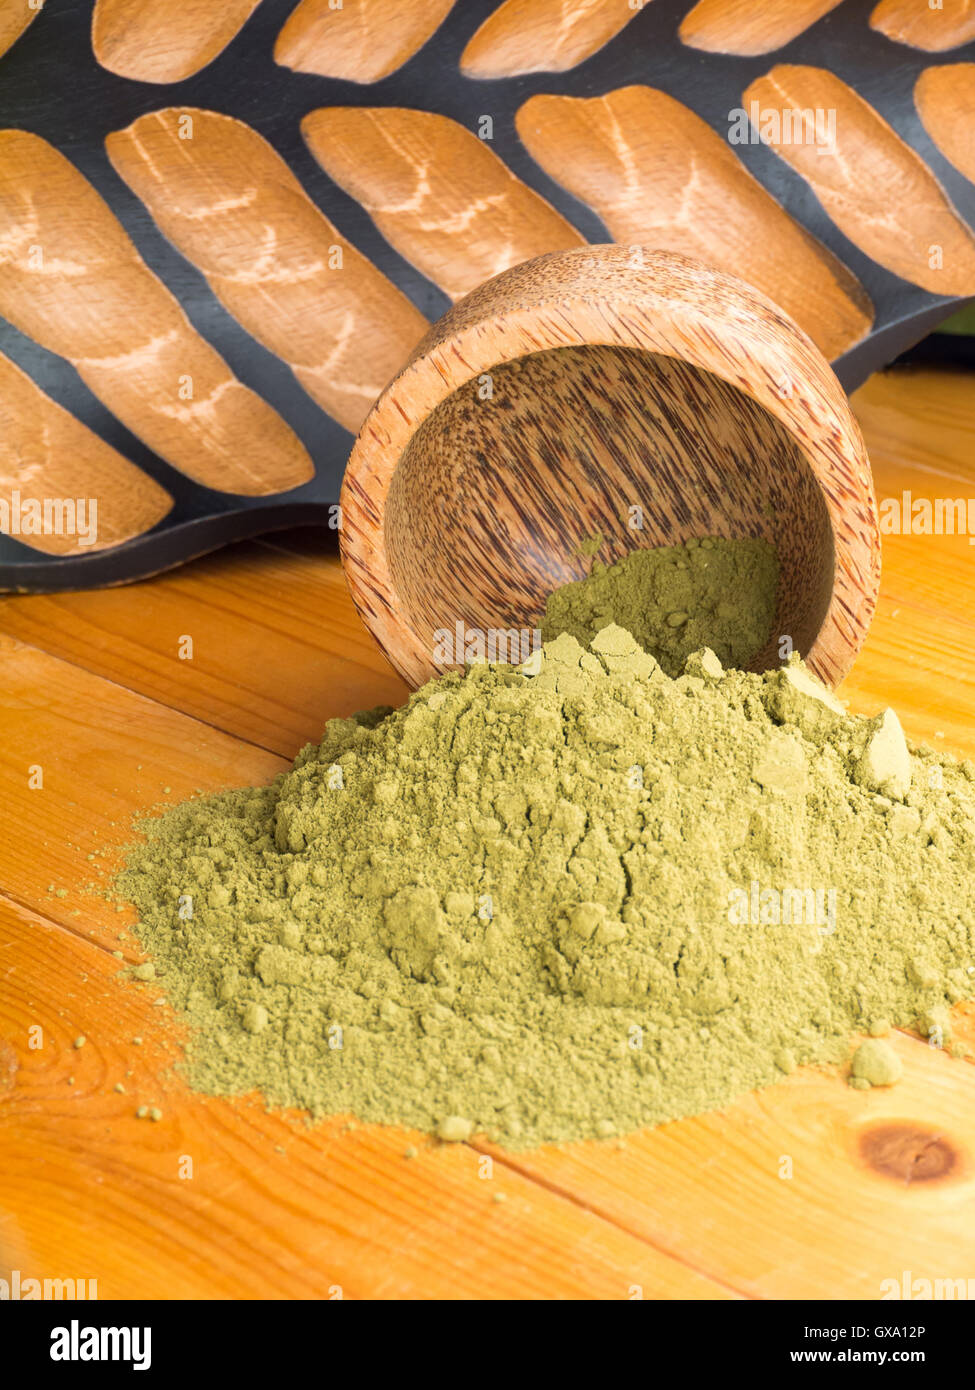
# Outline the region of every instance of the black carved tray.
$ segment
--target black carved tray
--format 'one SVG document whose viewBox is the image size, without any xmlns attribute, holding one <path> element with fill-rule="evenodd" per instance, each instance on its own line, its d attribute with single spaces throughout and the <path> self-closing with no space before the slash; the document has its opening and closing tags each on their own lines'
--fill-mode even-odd
<svg viewBox="0 0 975 1390">
<path fill-rule="evenodd" d="M 111 205 L 148 265 L 181 300 L 194 327 L 219 350 L 240 380 L 263 395 L 305 443 L 317 468 L 314 480 L 285 494 L 252 499 L 200 486 L 152 453 L 93 396 L 69 365 L 0 319 L 0 348 L 53 398 L 167 489 L 175 502 L 169 514 L 149 532 L 108 550 L 59 558 L 42 553 L 9 535 L 0 535 L 0 587 L 36 591 L 119 583 L 165 568 L 229 541 L 295 523 L 328 522 L 353 437 L 306 396 L 286 366 L 252 338 L 217 301 L 203 277 L 160 233 L 145 208 L 115 173 L 104 150 L 105 136 L 160 106 L 185 105 L 227 113 L 252 125 L 287 161 L 310 196 L 353 244 L 403 290 L 431 321 L 450 306 L 446 296 L 387 243 L 365 210 L 327 178 L 303 142 L 298 123 L 307 111 L 329 105 L 403 106 L 437 111 L 471 128 L 485 111 L 494 117 L 494 152 L 594 243 L 609 239 L 596 215 L 543 173 L 515 134 L 514 113 L 535 92 L 591 97 L 634 82 L 656 87 L 682 101 L 722 134 L 748 83 L 778 62 L 798 62 L 830 69 L 869 101 L 931 168 L 962 218 L 975 226 L 975 188 L 933 147 L 914 109 L 911 92 L 918 73 L 933 63 L 975 59 L 975 43 L 936 55 L 894 43 L 867 25 L 874 0 L 847 0 L 786 46 L 757 58 L 703 53 L 681 43 L 677 32 L 690 0 L 653 0 L 608 44 L 572 70 L 490 81 L 468 80 L 457 66 L 461 50 L 499 0 L 460 0 L 435 35 L 399 70 L 370 86 L 299 73 L 274 64 L 271 49 L 296 0 L 264 0 L 222 54 L 195 75 L 176 84 L 158 85 L 120 78 L 99 65 L 91 47 L 92 4 L 85 0 L 47 0 L 42 12 L 0 60 L 0 125 L 38 133 L 75 164 Z M 851 269 L 873 301 L 876 322 L 870 335 L 833 364 L 848 391 L 924 336 L 963 301 L 933 295 L 887 271 L 856 248 L 829 220 L 807 184 L 769 149 L 759 144 L 737 149 L 744 164 L 785 208 Z"/>
</svg>

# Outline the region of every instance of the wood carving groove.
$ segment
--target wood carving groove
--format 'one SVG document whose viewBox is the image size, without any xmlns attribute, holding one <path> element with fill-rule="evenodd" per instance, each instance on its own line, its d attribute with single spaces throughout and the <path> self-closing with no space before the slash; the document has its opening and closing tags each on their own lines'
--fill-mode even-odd
<svg viewBox="0 0 975 1390">
<path fill-rule="evenodd" d="M 541 95 L 530 98 L 517 112 L 517 130 L 527 149 L 549 175 L 595 209 L 617 243 L 644 244 L 693 256 L 748 280 L 789 312 L 831 360 L 865 335 L 872 323 L 872 305 L 856 279 L 836 257 L 798 225 L 753 178 L 728 144 L 691 110 L 663 92 L 634 85 L 591 99 Z"/>
<path fill-rule="evenodd" d="M 893 41 L 930 52 L 943 52 L 965 44 L 975 38 L 975 6 L 971 0 L 943 0 L 935 7 L 923 0 L 881 0 L 870 16 L 870 26 Z"/>
<path fill-rule="evenodd" d="M 28 0 L 0 0 L 0 58 L 5 53 L 37 17 L 43 6 L 44 0 L 34 0 L 34 4 Z"/>
<path fill-rule="evenodd" d="M 355 443 L 343 486 L 342 552 L 351 594 L 366 624 L 405 680 L 416 686 L 437 671 L 432 632 L 456 620 L 506 628 L 532 624 L 547 590 L 578 570 L 577 541 L 593 529 L 605 529 L 614 553 L 693 535 L 772 534 L 784 566 L 776 631 L 789 633 L 818 674 L 833 684 L 847 671 L 867 631 L 879 585 L 880 542 L 876 506 L 863 440 L 838 381 L 807 337 L 751 286 L 680 256 L 645 248 L 637 270 L 630 246 L 587 246 L 522 264 L 473 291 L 435 326 L 372 410 Z M 629 504 L 646 505 L 643 530 L 628 527 Z M 488 399 L 477 393 L 481 374 L 490 373 L 494 389 Z M 759 498 L 772 495 L 782 502 L 763 517 Z"/>
<path fill-rule="evenodd" d="M 89 388 L 148 446 L 183 472 L 210 487 L 239 494 L 264 495 L 294 487 L 313 476 L 311 459 L 291 429 L 262 398 L 236 380 L 224 360 L 191 326 L 180 304 L 143 262 L 131 240 L 103 199 L 72 164 L 42 138 L 20 130 L 0 131 L 0 313 L 30 338 L 70 361 Z"/>
<path fill-rule="evenodd" d="M 943 155 L 970 181 L 975 182 L 975 63 L 959 63 L 927 68 L 919 75 L 914 92 L 915 104 L 926 131 Z"/>
<path fill-rule="evenodd" d="M 34 460 L 23 432 L 33 410 L 49 485 L 53 441 L 90 467 L 103 505 L 98 544 L 118 548 L 90 558 L 55 535 L 49 554 L 0 539 L 0 586 L 42 589 L 120 582 L 298 517 L 332 517 L 349 442 L 386 384 L 441 331 L 423 316 L 445 296 L 456 301 L 522 262 L 587 247 L 587 236 L 688 256 L 754 284 L 830 358 L 848 390 L 909 347 L 960 299 L 975 296 L 975 225 L 958 179 L 975 175 L 975 43 L 922 72 L 952 47 L 975 39 L 974 0 L 646 0 L 369 0 L 56 0 L 21 43 L 44 0 L 0 0 L 0 72 L 8 113 L 0 127 L 0 347 L 46 387 L 36 348 L 25 357 L 19 332 L 60 357 L 54 399 L 30 393 L 10 362 L 10 439 L 0 441 L 0 503 Z M 94 392 L 145 447 L 103 431 L 117 448 L 151 470 L 141 489 L 124 460 L 87 429 Z M 605 346 L 683 359 L 683 345 L 557 340 L 552 351 Z M 605 384 L 623 365 L 587 357 L 592 377 Z M 848 84 L 812 66 L 771 66 L 782 55 L 839 69 Z M 532 377 L 502 362 L 512 394 Z M 665 388 L 662 366 L 646 380 L 648 400 Z M 816 114 L 833 123 L 832 144 L 819 143 Z M 763 138 L 781 158 L 737 148 Z M 704 401 L 702 381 L 691 375 L 687 392 Z M 63 410 L 86 432 L 70 439 Z M 572 372 L 583 377 L 582 357 L 564 357 Z"/>
<path fill-rule="evenodd" d="M 379 81 L 405 64 L 440 26 L 452 8 L 455 0 L 397 0 L 393 6 L 386 0 L 344 0 L 341 8 L 336 9 L 332 0 L 302 0 L 283 26 L 273 50 L 276 63 L 293 70 L 365 84 Z"/>
<path fill-rule="evenodd" d="M 199 71 L 216 58 L 231 41 L 256 8 L 260 0 L 97 0 L 92 21 L 92 43 L 96 58 L 102 66 L 121 76 L 142 82 L 167 83 L 181 81 Z"/>
<path fill-rule="evenodd" d="M 519 180 L 485 142 L 452 119 L 428 112 L 401 108 L 330 107 L 313 111 L 302 120 L 302 131 L 311 151 L 330 177 L 366 208 L 391 246 L 454 299 L 460 297 L 485 280 L 518 263 L 546 252 L 584 244 L 582 235 L 534 191 Z"/>
<path fill-rule="evenodd" d="M 872 107 L 838 77 L 820 68 L 780 65 L 752 83 L 742 96 L 746 110 L 756 102 L 768 141 L 782 158 L 806 180 L 832 220 L 855 245 L 893 273 L 938 295 L 975 295 L 975 237 L 955 211 L 931 170 Z M 817 111 L 826 117 L 835 112 L 835 137 L 822 142 L 819 137 L 828 128 L 825 119 L 817 130 L 812 121 Z M 791 139 L 783 138 L 792 121 L 795 113 Z"/>
<path fill-rule="evenodd" d="M 105 146 L 117 171 L 149 209 L 164 235 L 205 274 L 216 296 L 251 334 L 290 365 L 300 383 L 323 409 L 354 433 L 379 393 L 429 326 L 405 295 L 348 242 L 310 200 L 286 163 L 256 131 L 231 117 L 192 108 L 168 108 L 142 116 L 126 130 L 108 135 Z"/>
<path fill-rule="evenodd" d="M 461 57 L 461 70 L 466 76 L 479 79 L 493 79 L 535 72 L 564 72 L 580 64 L 605 45 L 635 17 L 639 7 L 631 7 L 626 0 L 506 0 L 484 22 L 469 41 Z"/>
<path fill-rule="evenodd" d="M 679 34 L 684 44 L 704 51 L 741 56 L 756 56 L 766 54 L 784 46 L 837 6 L 842 0 L 765 0 L 758 6 L 751 0 L 700 0 L 681 23 Z"/>
<path fill-rule="evenodd" d="M 0 353 L 0 497 L 12 508 L 26 501 L 65 500 L 74 505 L 81 497 L 89 507 L 92 499 L 97 502 L 96 531 L 92 545 L 79 539 L 77 530 L 51 533 L 18 532 L 18 538 L 30 547 L 54 555 L 84 554 L 118 544 L 150 529 L 170 511 L 172 502 L 165 490 L 43 392 L 29 376 Z"/>
</svg>

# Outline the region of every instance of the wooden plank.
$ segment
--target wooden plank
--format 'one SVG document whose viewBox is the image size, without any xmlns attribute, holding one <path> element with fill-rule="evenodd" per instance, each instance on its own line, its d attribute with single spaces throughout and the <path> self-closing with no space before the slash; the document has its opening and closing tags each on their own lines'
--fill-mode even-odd
<svg viewBox="0 0 975 1390">
<path fill-rule="evenodd" d="M 407 691 L 366 632 L 352 607 L 337 558 L 298 534 L 299 551 L 256 544 L 241 544 L 131 587 L 88 592 L 0 598 L 0 630 L 256 744 L 290 757 L 306 742 L 319 739 L 327 719 L 380 703 L 400 704 Z M 192 659 L 182 658 L 188 636 L 192 641 Z"/>
<path fill-rule="evenodd" d="M 972 373 L 962 370 L 900 369 L 872 376 L 850 399 L 864 433 L 875 474 L 889 462 L 911 468 L 915 472 L 951 476 L 971 483 L 975 478 L 975 458 L 972 451 Z"/>
<path fill-rule="evenodd" d="M 96 1278 L 99 1297 L 241 1298 L 631 1298 L 636 1287 L 648 1298 L 724 1298 L 733 1294 L 614 1223 L 544 1188 L 500 1160 L 486 1179 L 481 1157 L 467 1145 L 443 1145 L 400 1130 L 344 1126 L 340 1119 L 310 1129 L 293 1113 L 268 1114 L 256 1099 L 230 1101 L 192 1095 L 171 1068 L 178 1055 L 178 1029 L 169 1010 L 153 1006 L 156 990 L 117 980 L 118 963 L 103 951 L 0 898 L 0 1172 L 0 1266 L 3 1276 Z M 159 1122 L 135 1115 L 143 1104 L 163 1111 Z M 42 1047 L 29 1047 L 30 1029 L 42 1028 Z"/>
<path fill-rule="evenodd" d="M 967 756 L 975 756 L 975 661 L 975 551 L 966 535 L 885 535 L 883 543 L 883 575 L 878 610 L 865 647 L 841 692 L 855 710 L 872 713 L 888 704 L 897 709 L 910 736 Z M 874 376 L 854 396 L 853 403 L 867 440 L 878 498 L 902 498 L 904 492 L 927 499 L 975 496 L 975 456 L 972 449 L 972 377 L 964 372 L 898 371 Z"/>
<path fill-rule="evenodd" d="M 29 1273 L 99 1277 L 100 1296 L 324 1296 L 338 1283 L 346 1296 L 625 1297 L 639 1284 L 647 1297 L 774 1296 L 879 1297 L 882 1279 L 966 1277 L 971 1267 L 975 1070 L 910 1037 L 896 1037 L 906 1079 L 889 1091 L 851 1092 L 838 1076 L 808 1071 L 717 1114 L 677 1123 L 612 1144 L 571 1146 L 496 1160 L 492 1183 L 479 1178 L 475 1149 L 418 1142 L 419 1158 L 405 1160 L 403 1133 L 331 1122 L 314 1130 L 253 1100 L 232 1102 L 192 1096 L 169 1068 L 178 1057 L 179 1027 L 155 990 L 114 979 L 120 964 L 94 945 L 113 947 L 129 915 L 79 891 L 104 863 L 86 854 L 127 840 L 131 813 L 203 789 L 268 780 L 303 738 L 317 736 L 325 716 L 379 701 L 384 680 L 397 687 L 356 618 L 319 533 L 241 547 L 125 591 L 3 601 L 0 628 L 36 643 L 0 639 L 0 796 L 15 831 L 0 846 L 0 884 L 35 911 L 0 902 L 0 1110 L 0 1263 Z M 867 711 L 891 702 L 916 737 L 944 729 L 946 746 L 973 753 L 972 577 L 965 538 L 889 537 L 879 617 L 844 693 Z M 874 379 L 857 396 L 881 494 L 911 484 L 916 495 L 955 495 L 972 490 L 970 378 L 932 373 Z M 38 1052 L 27 1048 L 27 1028 L 40 1021 L 48 1044 Z M 195 662 L 179 662 L 175 642 L 195 633 Z M 958 1035 L 975 1038 L 975 1010 L 961 1010 Z M 160 1122 L 135 1118 L 137 1105 L 160 1104 Z M 194 1157 L 194 1179 L 178 1178 L 178 1155 Z M 28 767 L 44 766 L 44 788 L 29 789 Z"/>
<path fill-rule="evenodd" d="M 287 764 L 275 756 L 13 639 L 0 636 L 0 800 L 11 832 L 0 838 L 0 883 L 8 895 L 115 949 L 119 930 L 135 918 L 131 909 L 120 912 L 97 893 L 85 893 L 85 885 L 106 886 L 117 848 L 133 839 L 132 816 L 163 802 L 175 802 L 204 791 L 268 781 Z M 32 787 L 39 769 L 43 785 Z"/>
<path fill-rule="evenodd" d="M 290 758 L 305 741 L 318 739 L 326 719 L 378 703 L 400 704 L 407 691 L 364 630 L 349 600 L 330 531 L 307 527 L 233 547 L 129 588 L 53 595 L 11 596 L 0 599 L 0 630 Z M 871 712 L 889 702 L 896 706 L 912 736 L 929 740 L 939 728 L 966 754 L 975 750 L 964 710 L 973 708 L 970 629 L 975 620 L 975 558 L 964 537 L 890 537 L 886 538 L 881 603 L 865 652 L 843 689 L 856 709 Z M 897 495 L 910 486 L 916 496 L 953 496 L 975 482 L 975 459 L 971 447 L 971 378 L 963 372 L 880 373 L 857 392 L 853 401 L 866 435 L 879 495 Z M 933 711 L 929 675 L 932 661 L 943 682 L 940 714 Z M 181 638 L 193 637 L 193 660 L 180 659 Z M 916 608 L 909 630 L 904 613 Z"/>
<path fill-rule="evenodd" d="M 903 1272 L 932 1279 L 967 1278 L 975 1264 L 975 1228 L 967 1215 L 975 1198 L 975 1068 L 900 1033 L 890 1039 L 905 1067 L 905 1078 L 893 1088 L 854 1092 L 839 1076 L 808 1069 L 719 1113 L 674 1123 L 629 1137 L 619 1152 L 588 1144 L 536 1151 L 511 1159 L 520 1171 L 558 1191 L 584 1197 L 594 1210 L 687 1259 L 693 1251 L 699 1268 L 756 1298 L 879 1299 L 886 1279 L 901 1281 Z"/>
</svg>

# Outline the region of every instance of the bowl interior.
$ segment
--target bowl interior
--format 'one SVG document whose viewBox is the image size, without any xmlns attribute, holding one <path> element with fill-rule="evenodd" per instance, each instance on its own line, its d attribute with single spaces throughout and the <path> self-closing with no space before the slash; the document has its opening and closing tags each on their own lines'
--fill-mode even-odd
<svg viewBox="0 0 975 1390">
<path fill-rule="evenodd" d="M 404 618 L 433 659 L 438 629 L 536 627 L 553 588 L 587 574 L 590 563 L 578 547 L 597 532 L 605 538 L 598 557 L 609 563 L 640 547 L 679 543 L 696 536 L 764 537 L 777 548 L 780 566 L 777 610 L 770 642 L 751 664 L 757 669 L 779 664 L 779 639 L 786 634 L 805 656 L 824 622 L 834 584 L 834 539 L 825 500 L 800 444 L 781 423 L 743 392 L 714 375 L 675 358 L 632 349 L 598 345 L 542 351 L 499 365 L 452 393 L 420 424 L 398 462 L 391 480 L 384 520 L 388 562 Z"/>
</svg>

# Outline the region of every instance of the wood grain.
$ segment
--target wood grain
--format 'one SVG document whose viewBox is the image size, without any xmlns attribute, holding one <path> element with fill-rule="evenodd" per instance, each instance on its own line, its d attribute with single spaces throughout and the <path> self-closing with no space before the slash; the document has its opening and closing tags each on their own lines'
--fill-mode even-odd
<svg viewBox="0 0 975 1390">
<path fill-rule="evenodd" d="M 38 388 L 32 379 L 4 355 L 0 353 L 0 496 L 11 508 L 18 498 L 21 509 L 25 500 L 84 503 L 86 524 L 91 517 L 95 527 L 92 542 L 78 534 L 76 510 L 74 530 L 42 534 L 18 534 L 18 539 L 31 548 L 53 555 L 86 554 L 118 544 L 150 529 L 170 511 L 173 501 L 165 490 Z M 92 501 L 98 507 L 92 519 L 90 510 Z"/>
<path fill-rule="evenodd" d="M 259 395 L 240 384 L 218 353 L 192 328 L 181 305 L 143 261 L 127 233 L 95 189 L 69 161 L 43 139 L 21 130 L 0 131 L 0 312 L 24 333 L 71 362 L 86 385 L 150 448 L 189 476 L 217 490 L 261 496 L 295 487 L 313 476 L 311 458 L 291 429 Z"/>
<path fill-rule="evenodd" d="M 628 5 L 627 0 L 505 0 L 480 26 L 469 41 L 461 57 L 461 70 L 466 76 L 479 79 L 511 77 L 533 72 L 563 72 L 575 67 L 603 47 L 633 19 L 640 7 Z"/>
<path fill-rule="evenodd" d="M 306 544 L 299 551 L 279 549 L 273 538 L 261 543 L 244 543 L 139 584 L 135 602 L 130 588 L 26 596 L 0 609 L 2 630 L 62 659 L 291 760 L 305 742 L 319 741 L 326 720 L 379 704 L 400 705 L 408 693 L 359 622 L 350 600 L 334 548 Z"/>
<path fill-rule="evenodd" d="M 288 69 L 364 84 L 379 81 L 404 65 L 437 30 L 452 8 L 455 0 L 400 0 L 392 7 L 384 0 L 344 0 L 338 9 L 332 0 L 300 0 L 277 37 L 274 49 L 274 60 Z"/>
<path fill-rule="evenodd" d="M 297 1114 L 268 1114 L 257 1098 L 235 1102 L 195 1096 L 172 1071 L 181 1034 L 170 1011 L 153 1006 L 158 990 L 120 981 L 118 960 L 0 898 L 0 971 L 6 983 L 0 1003 L 0 1166 L 0 1278 L 16 1266 L 24 1276 L 96 1278 L 99 1298 L 520 1298 L 627 1299 L 634 1284 L 649 1298 L 726 1298 L 730 1291 L 607 1220 L 526 1178 L 505 1161 L 496 1162 L 490 1180 L 479 1175 L 479 1155 L 468 1145 L 436 1145 L 407 1131 L 345 1126 L 340 1118 L 309 1130 Z M 162 1110 L 158 1123 L 135 1116 L 142 1104 Z M 43 1048 L 29 1048 L 29 1028 L 43 1029 Z"/>
<path fill-rule="evenodd" d="M 545 352 L 491 366 L 492 399 L 481 400 L 479 378 L 457 389 L 423 420 L 396 464 L 384 510 L 384 534 L 393 591 L 410 628 L 433 654 L 438 630 L 454 631 L 457 621 L 482 629 L 541 627 L 547 597 L 554 586 L 584 577 L 588 569 L 579 549 L 595 533 L 604 538 L 600 556 L 607 564 L 621 560 L 635 548 L 674 544 L 717 533 L 732 537 L 762 536 L 777 548 L 780 570 L 772 637 L 754 659 L 757 670 L 777 660 L 778 633 L 788 633 L 801 652 L 813 647 L 833 589 L 835 559 L 829 516 L 814 473 L 787 428 L 738 389 L 673 357 L 590 345 Z M 641 314 L 639 292 L 633 295 L 631 316 Z M 637 532 L 629 523 L 637 506 L 642 524 Z"/>
<path fill-rule="evenodd" d="M 927 133 L 944 156 L 970 181 L 975 182 L 975 63 L 959 63 L 927 68 L 918 77 L 914 90 L 914 102 Z"/>
<path fill-rule="evenodd" d="M 222 52 L 257 7 L 260 0 L 136 0 L 96 0 L 92 24 L 92 43 L 96 58 L 102 66 L 123 77 L 142 82 L 167 83 L 182 81 L 204 68 Z"/>
<path fill-rule="evenodd" d="M 0 793 L 6 814 L 19 831 L 0 842 L 0 882 L 9 896 L 76 932 L 83 932 L 111 950 L 118 946 L 118 935 L 133 918 L 131 910 L 120 912 L 99 894 L 110 880 L 115 850 L 133 840 L 132 818 L 156 806 L 227 787 L 268 781 L 288 765 L 287 761 L 8 637 L 0 635 Z"/>
<path fill-rule="evenodd" d="M 322 408 L 353 432 L 429 324 L 403 293 L 347 241 L 311 201 L 285 161 L 255 130 L 233 118 L 189 106 L 153 111 L 105 140 L 114 167 L 148 208 L 163 234 L 204 273 L 213 292 L 251 334 L 291 366 L 297 379 Z"/>
<path fill-rule="evenodd" d="M 773 137 L 769 141 L 779 155 L 808 182 L 827 214 L 856 246 L 895 274 L 938 295 L 969 295 L 975 293 L 975 236 L 957 214 L 931 170 L 874 109 L 839 78 L 824 69 L 781 64 L 749 85 L 742 99 L 746 109 L 756 102 L 764 122 L 768 113 L 803 112 L 804 144 Z M 815 144 L 809 114 L 817 110 L 836 115 L 835 143 L 830 147 Z"/>
<path fill-rule="evenodd" d="M 870 26 L 891 40 L 930 52 L 943 52 L 962 45 L 975 38 L 975 8 L 970 0 L 942 0 L 935 6 L 915 0 L 881 0 L 870 15 Z"/>
<path fill-rule="evenodd" d="M 43 7 L 44 0 L 0 0 L 0 58 L 9 49 L 37 17 Z"/>
<path fill-rule="evenodd" d="M 751 1298 L 880 1299 L 886 1278 L 900 1282 L 905 1269 L 917 1278 L 967 1278 L 975 1260 L 975 1230 L 966 1215 L 975 1194 L 975 1069 L 915 1039 L 893 1034 L 891 1041 L 904 1066 L 905 1078 L 890 1090 L 852 1091 L 838 1074 L 807 1069 L 716 1114 L 678 1122 L 630 1137 L 610 1158 L 578 1146 L 514 1156 L 516 1168 L 559 1192 L 584 1195 L 599 1215 L 621 1222 L 666 1252 L 700 1252 L 704 1268 Z M 931 1171 L 918 1167 L 917 1156 L 932 1147 L 939 1164 Z"/>
<path fill-rule="evenodd" d="M 869 469 L 861 437 L 836 378 L 810 340 L 755 288 L 686 258 L 647 248 L 609 245 L 567 251 L 526 262 L 478 288 L 439 321 L 380 399 L 358 435 L 343 481 L 341 547 L 352 596 L 365 623 L 406 682 L 417 686 L 440 670 L 433 633 L 460 620 L 501 629 L 531 623 L 547 580 L 552 588 L 565 577 L 568 554 L 581 536 L 605 526 L 614 546 L 627 549 L 659 543 L 678 525 L 681 537 L 763 532 L 759 497 L 768 484 L 765 470 L 779 471 L 784 565 L 778 620 L 817 673 L 832 685 L 848 670 L 866 633 L 879 585 L 879 537 Z M 623 498 L 645 509 L 644 528 L 631 527 Z"/>
<path fill-rule="evenodd" d="M 790 42 L 838 5 L 841 0 L 764 0 L 759 7 L 750 0 L 699 0 L 680 24 L 680 39 L 689 46 L 703 51 L 741 56 L 756 56 L 772 52 Z"/>
<path fill-rule="evenodd" d="M 747 280 L 782 306 L 832 360 L 866 335 L 873 321 L 872 304 L 856 279 L 834 255 L 796 223 L 749 173 L 728 143 L 689 108 L 660 90 L 632 85 L 592 99 L 538 94 L 522 104 L 515 121 L 522 143 L 547 173 L 597 212 L 615 241 L 624 244 L 643 244 L 692 256 Z"/>
<path fill-rule="evenodd" d="M 883 536 L 884 576 L 878 611 L 865 650 L 868 659 L 858 662 L 841 689 L 857 708 L 873 712 L 887 702 L 900 712 L 910 737 L 975 758 L 975 663 L 971 660 L 975 638 L 975 553 L 968 536 L 888 535 Z M 963 371 L 911 370 L 874 375 L 853 397 L 853 404 L 867 438 L 878 498 L 902 498 L 906 489 L 916 498 L 975 497 L 975 457 L 972 450 L 971 375 Z"/>
<path fill-rule="evenodd" d="M 103 1297 L 333 1297 L 380 1297 L 589 1298 L 750 1296 L 878 1299 L 884 1279 L 969 1277 L 972 1265 L 973 1068 L 903 1035 L 894 1039 L 906 1076 L 892 1091 L 850 1092 L 841 1076 L 809 1071 L 714 1115 L 679 1122 L 622 1141 L 497 1158 L 490 1181 L 479 1176 L 480 1153 L 465 1145 L 444 1147 L 395 1131 L 330 1122 L 312 1129 L 253 1100 L 225 1101 L 190 1095 L 172 1070 L 182 1035 L 156 988 L 115 978 L 134 945 L 117 934 L 130 918 L 80 890 L 107 862 L 86 854 L 127 839 L 130 811 L 214 786 L 269 779 L 281 760 L 202 724 L 200 718 L 256 733 L 278 715 L 296 727 L 315 716 L 308 691 L 358 707 L 386 696 L 388 678 L 361 660 L 369 640 L 357 623 L 334 558 L 308 533 L 260 545 L 247 545 L 118 592 L 0 599 L 0 632 L 11 627 L 111 680 L 7 640 L 0 645 L 0 794 L 13 834 L 0 847 L 0 884 L 22 901 L 0 905 L 0 1275 L 95 1277 Z M 975 756 L 975 571 L 965 537 L 886 536 L 884 578 L 878 614 L 844 694 L 865 713 L 892 702 L 914 737 L 946 730 L 945 746 Z M 971 377 L 964 372 L 900 371 L 873 378 L 854 398 L 882 497 L 910 485 L 917 495 L 973 495 Z M 206 669 L 173 664 L 173 640 L 186 614 Z M 193 719 L 122 688 L 139 686 L 176 705 L 182 683 Z M 29 791 L 26 768 L 41 751 L 46 788 Z M 975 1041 L 975 1013 L 961 1008 L 956 1030 Z M 141 1104 L 161 1107 L 159 1123 L 135 1118 Z M 29 1049 L 27 1028 L 42 1025 L 45 1046 Z M 181 1156 L 193 1159 L 193 1178 L 180 1178 Z M 245 618 L 263 588 L 252 634 Z"/>
<path fill-rule="evenodd" d="M 584 238 L 541 197 L 519 180 L 485 142 L 448 116 L 401 108 L 329 107 L 310 112 L 302 121 L 302 132 L 314 156 L 332 179 L 367 209 L 381 232 L 398 252 L 455 299 L 510 266 L 548 251 L 584 244 Z"/>
</svg>

